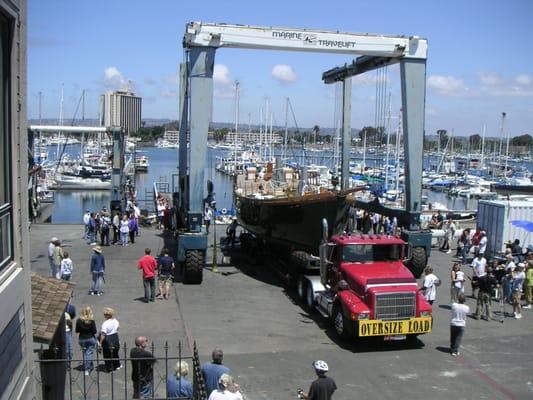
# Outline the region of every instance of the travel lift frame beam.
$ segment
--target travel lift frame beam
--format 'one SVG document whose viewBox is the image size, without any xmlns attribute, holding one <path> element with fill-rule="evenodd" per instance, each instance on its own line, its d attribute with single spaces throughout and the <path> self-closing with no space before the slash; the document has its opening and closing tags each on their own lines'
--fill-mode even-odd
<svg viewBox="0 0 533 400">
<path fill-rule="evenodd" d="M 418 264 L 414 266 L 416 276 L 421 272 L 422 264 L 419 260 L 425 257 L 424 267 L 430 254 L 431 244 L 431 232 L 420 230 L 420 222 L 422 187 L 423 151 L 425 102 L 426 59 L 363 56 L 358 58 L 350 64 L 342 67 L 336 67 L 323 73 L 322 80 L 327 84 L 338 82 L 343 82 L 343 96 L 342 119 L 343 123 L 342 152 L 343 156 L 342 169 L 342 183 L 346 188 L 349 178 L 349 161 L 351 138 L 351 126 L 350 122 L 352 90 L 351 77 L 373 70 L 382 66 L 399 63 L 400 67 L 402 102 L 402 118 L 404 137 L 405 180 L 405 210 L 392 209 L 382 205 L 377 198 L 371 202 L 355 201 L 355 206 L 364 210 L 376 212 L 383 215 L 397 218 L 399 224 L 402 228 L 402 238 L 410 244 L 411 249 L 418 248 L 415 252 Z M 423 248 L 425 255 L 421 255 Z"/>
<path fill-rule="evenodd" d="M 186 25 L 183 46 L 185 50 L 185 61 L 180 68 L 180 119 L 179 204 L 178 261 L 184 264 L 185 276 L 192 283 L 201 283 L 202 274 L 197 265 L 187 266 L 187 254 L 195 253 L 193 258 L 197 260 L 201 253 L 204 261 L 207 247 L 207 235 L 201 230 L 205 200 L 212 198 L 212 194 L 204 195 L 204 169 L 207 164 L 207 133 L 212 114 L 213 85 L 212 81 L 216 49 L 226 47 L 231 48 L 277 50 L 399 58 L 422 62 L 424 66 L 427 55 L 427 41 L 418 37 L 394 36 L 335 32 L 316 30 L 191 22 Z M 346 147 L 343 147 L 343 165 L 349 165 L 349 152 L 346 158 Z M 349 124 L 349 113 L 345 113 L 345 132 Z M 345 97 L 345 108 L 349 103 Z"/>
</svg>

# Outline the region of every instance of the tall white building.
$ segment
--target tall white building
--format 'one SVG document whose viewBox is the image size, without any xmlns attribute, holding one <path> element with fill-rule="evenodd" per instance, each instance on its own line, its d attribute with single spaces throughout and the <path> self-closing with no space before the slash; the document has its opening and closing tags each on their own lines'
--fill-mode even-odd
<svg viewBox="0 0 533 400">
<path fill-rule="evenodd" d="M 34 399 L 33 356 L 31 290 L 28 221 L 28 144 L 26 122 L 26 0 L 0 0 L 0 399 Z"/>
<path fill-rule="evenodd" d="M 107 127 L 114 126 L 119 126 L 125 129 L 128 134 L 137 132 L 141 126 L 141 112 L 142 98 L 135 96 L 131 91 L 109 91 L 101 96 L 101 103 L 100 124 Z"/>
</svg>

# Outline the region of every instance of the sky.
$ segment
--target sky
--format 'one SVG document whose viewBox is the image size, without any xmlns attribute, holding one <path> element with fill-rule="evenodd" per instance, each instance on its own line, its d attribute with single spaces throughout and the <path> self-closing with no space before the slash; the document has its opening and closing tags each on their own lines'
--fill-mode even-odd
<svg viewBox="0 0 533 400">
<path fill-rule="evenodd" d="M 41 114 L 43 118 L 59 118 L 61 110 L 65 122 L 82 116 L 80 97 L 85 89 L 85 118 L 97 118 L 99 110 L 99 95 L 108 90 L 130 88 L 143 99 L 142 118 L 178 119 L 178 70 L 183 58 L 182 40 L 187 22 L 196 21 L 362 33 L 419 36 L 428 39 L 428 53 L 426 91 L 426 134 L 435 134 L 438 129 L 445 129 L 457 136 L 481 134 L 485 125 L 487 136 L 499 136 L 502 130 L 510 135 L 533 134 L 533 54 L 529 40 L 533 40 L 533 1 L 526 0 L 366 1 L 272 1 L 234 0 L 230 1 L 136 0 L 28 0 L 28 118 L 39 118 L 39 93 L 41 93 Z M 271 112 L 274 125 L 285 125 L 285 109 L 288 97 L 294 113 L 289 116 L 288 126 L 311 127 L 334 127 L 339 116 L 335 112 L 337 85 L 326 85 L 321 81 L 322 72 L 354 60 L 350 55 L 235 49 L 219 49 L 215 56 L 213 121 L 235 123 L 235 81 L 240 82 L 239 125 L 246 131 L 249 122 L 258 124 L 268 108 Z M 353 79 L 352 110 L 352 127 L 375 126 L 379 103 L 376 99 L 376 73 L 370 72 Z M 390 131 L 394 130 L 401 105 L 399 69 L 392 65 L 384 79 L 391 118 L 384 118 Z M 503 125 L 502 112 L 507 113 Z M 62 87 L 64 99 L 61 107 Z"/>
</svg>

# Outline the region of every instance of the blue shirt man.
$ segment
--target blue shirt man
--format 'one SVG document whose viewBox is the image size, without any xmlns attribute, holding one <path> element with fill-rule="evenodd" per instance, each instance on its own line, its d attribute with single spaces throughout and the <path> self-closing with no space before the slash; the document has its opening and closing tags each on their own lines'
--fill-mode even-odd
<svg viewBox="0 0 533 400">
<path fill-rule="evenodd" d="M 225 373 L 229 375 L 230 371 L 226 366 L 222 365 L 223 353 L 221 349 L 215 349 L 212 353 L 213 362 L 203 364 L 201 368 L 208 396 L 210 395 L 213 390 L 217 390 L 218 386 L 218 382 L 221 375 Z"/>
</svg>

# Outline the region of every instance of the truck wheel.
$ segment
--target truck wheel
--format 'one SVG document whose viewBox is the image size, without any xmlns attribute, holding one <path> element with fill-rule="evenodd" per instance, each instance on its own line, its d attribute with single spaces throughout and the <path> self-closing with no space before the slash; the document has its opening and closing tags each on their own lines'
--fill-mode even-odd
<svg viewBox="0 0 533 400">
<path fill-rule="evenodd" d="M 198 250 L 191 250 L 186 252 L 186 257 L 184 267 L 183 283 L 187 284 L 201 284 L 203 279 L 203 267 L 204 261 L 202 252 Z"/>
<path fill-rule="evenodd" d="M 341 305 L 337 305 L 334 309 L 333 314 L 333 321 L 334 327 L 337 333 L 341 338 L 345 339 L 349 338 L 351 333 L 352 329 L 350 329 L 350 321 L 345 318 Z"/>
<path fill-rule="evenodd" d="M 309 310 L 312 311 L 315 307 L 315 301 L 313 288 L 311 284 L 307 284 L 306 297 L 306 304 Z"/>
<path fill-rule="evenodd" d="M 409 268 L 415 277 L 415 278 L 419 278 L 422 274 L 427 264 L 427 260 L 426 251 L 424 247 L 413 247 L 411 251 L 412 258 L 409 263 Z"/>
<path fill-rule="evenodd" d="M 305 298 L 306 294 L 306 282 L 303 276 L 298 276 L 297 281 L 297 293 L 299 298 L 303 300 Z"/>
</svg>

